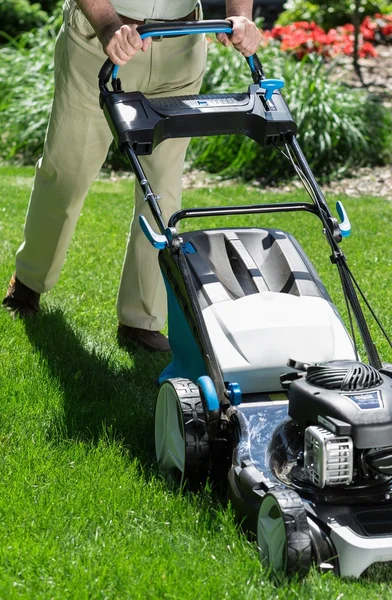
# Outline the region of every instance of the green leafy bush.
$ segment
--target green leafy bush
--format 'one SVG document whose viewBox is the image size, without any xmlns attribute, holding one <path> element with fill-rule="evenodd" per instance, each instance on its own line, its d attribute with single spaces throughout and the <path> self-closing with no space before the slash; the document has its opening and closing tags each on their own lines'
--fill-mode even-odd
<svg viewBox="0 0 392 600">
<path fill-rule="evenodd" d="M 334 0 L 331 2 L 324 0 L 314 0 L 311 2 L 304 0 L 288 0 L 285 5 L 285 11 L 280 14 L 277 22 L 282 25 L 288 25 L 297 21 L 314 21 L 326 30 L 341 25 L 352 22 L 352 16 L 354 11 L 353 0 Z M 362 0 L 360 11 L 362 17 L 379 13 L 387 14 L 392 12 L 392 4 L 386 0 Z"/>
<path fill-rule="evenodd" d="M 52 17 L 45 26 L 33 32 L 27 32 L 0 49 L 0 78 L 2 91 L 0 101 L 0 160 L 16 160 L 28 164 L 34 162 L 39 156 L 41 152 L 53 95 L 53 53 L 56 34 L 59 27 L 59 18 Z"/>
<path fill-rule="evenodd" d="M 267 76 L 285 79 L 284 96 L 298 126 L 298 138 L 312 167 L 318 176 L 331 176 L 361 165 L 382 164 L 390 158 L 390 146 L 391 116 L 379 102 L 361 90 L 352 90 L 332 81 L 320 57 L 308 57 L 297 63 L 272 45 L 261 52 Z M 191 149 L 191 158 L 194 166 L 229 176 L 260 177 L 268 181 L 280 179 L 292 173 L 291 168 L 275 149 L 262 149 L 252 141 L 242 136 L 218 136 L 213 138 L 192 140 Z M 249 76 L 243 59 L 240 55 L 217 44 L 210 44 L 209 67 L 204 82 L 203 92 L 226 92 L 242 90 L 249 84 Z"/>
<path fill-rule="evenodd" d="M 44 10 L 50 15 L 54 13 L 54 12 L 58 12 L 59 8 L 63 5 L 63 0 L 40 0 L 40 3 L 43 9 Z"/>
<path fill-rule="evenodd" d="M 31 30 L 36 27 L 41 26 L 47 21 L 48 17 L 47 13 L 42 9 L 39 3 L 31 3 L 27 0 L 0 0 L 0 41 L 3 40 L 8 36 L 13 37 L 22 32 Z M 3 33 L 7 34 L 4 37 Z"/>
<path fill-rule="evenodd" d="M 390 114 L 374 99 L 370 98 L 366 92 L 349 89 L 331 81 L 322 60 L 309 58 L 300 62 L 295 61 L 272 44 L 259 53 L 265 67 L 266 75 L 285 79 L 284 95 L 299 128 L 299 140 L 311 165 L 318 175 L 331 175 L 362 165 L 383 164 L 389 157 L 389 133 L 392 129 Z M 0 101 L 0 159 L 4 161 L 16 161 L 30 164 L 40 157 L 53 93 L 53 53 L 55 37 L 60 21 L 53 19 L 46 26 L 33 33 L 26 33 L 0 50 L 0 79 L 2 83 L 2 95 Z M 292 169 L 276 150 L 261 147 L 243 136 L 217 136 L 192 140 L 188 157 L 192 166 L 231 176 L 259 177 L 272 180 L 291 175 Z M 219 44 L 210 42 L 208 64 L 203 86 L 203 94 L 246 90 L 250 82 L 250 73 L 245 61 L 240 54 Z M 117 153 L 110 152 L 108 166 L 115 167 L 125 166 Z"/>
</svg>

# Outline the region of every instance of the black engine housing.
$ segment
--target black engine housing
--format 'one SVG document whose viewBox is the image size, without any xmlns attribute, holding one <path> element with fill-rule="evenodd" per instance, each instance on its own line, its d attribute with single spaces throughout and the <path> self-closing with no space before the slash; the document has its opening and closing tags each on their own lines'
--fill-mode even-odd
<svg viewBox="0 0 392 600">
<path fill-rule="evenodd" d="M 292 382 L 289 387 L 289 415 L 295 422 L 304 427 L 315 424 L 325 427 L 339 435 L 350 435 L 356 448 L 362 449 L 391 447 L 392 441 L 392 375 L 383 370 L 382 374 L 372 367 L 356 361 L 333 361 L 309 367 L 306 375 Z"/>
</svg>

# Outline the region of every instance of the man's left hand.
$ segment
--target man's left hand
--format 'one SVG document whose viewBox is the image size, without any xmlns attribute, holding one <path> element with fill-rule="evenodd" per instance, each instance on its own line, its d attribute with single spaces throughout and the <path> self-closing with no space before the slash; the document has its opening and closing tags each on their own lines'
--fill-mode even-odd
<svg viewBox="0 0 392 600">
<path fill-rule="evenodd" d="M 233 33 L 229 36 L 223 33 L 217 34 L 217 40 L 227 47 L 232 43 L 234 47 L 246 57 L 252 56 L 259 48 L 262 37 L 260 32 L 254 22 L 243 16 L 226 17 L 233 23 Z"/>
</svg>

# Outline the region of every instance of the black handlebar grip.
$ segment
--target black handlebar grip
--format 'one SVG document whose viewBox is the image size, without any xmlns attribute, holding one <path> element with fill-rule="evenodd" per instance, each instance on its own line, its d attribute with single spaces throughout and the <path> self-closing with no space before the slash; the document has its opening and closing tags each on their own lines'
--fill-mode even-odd
<svg viewBox="0 0 392 600">
<path fill-rule="evenodd" d="M 157 23 L 150 23 L 142 25 L 137 28 L 139 35 L 147 34 L 151 32 L 156 32 L 158 33 L 173 30 L 178 30 L 176 31 L 185 30 L 191 28 L 194 30 L 201 30 L 219 28 L 232 28 L 232 23 L 228 20 L 208 20 L 204 21 L 176 21 Z"/>
<path fill-rule="evenodd" d="M 105 84 L 107 84 L 110 78 L 111 73 L 114 66 L 114 63 L 109 59 L 107 59 L 101 69 L 97 78 Z"/>
<path fill-rule="evenodd" d="M 259 58 L 258 58 L 257 54 L 253 54 L 254 63 L 256 71 L 261 71 L 263 70 L 262 65 Z"/>
</svg>

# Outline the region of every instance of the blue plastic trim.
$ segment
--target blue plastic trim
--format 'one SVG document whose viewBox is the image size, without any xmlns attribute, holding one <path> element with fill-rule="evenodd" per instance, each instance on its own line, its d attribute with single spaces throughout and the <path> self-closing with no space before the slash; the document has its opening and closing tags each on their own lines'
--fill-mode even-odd
<svg viewBox="0 0 392 600">
<path fill-rule="evenodd" d="M 153 246 L 155 248 L 160 250 L 165 248 L 168 242 L 166 237 L 163 235 L 155 233 L 144 216 L 140 214 L 139 219 L 139 223 L 144 233 L 148 240 Z"/>
<path fill-rule="evenodd" d="M 250 57 L 246 57 L 246 59 L 252 72 L 255 72 L 256 70 L 254 62 L 254 60 L 253 56 L 248 56 Z"/>
<path fill-rule="evenodd" d="M 220 406 L 219 401 L 216 390 L 214 384 L 212 380 L 209 376 L 205 375 L 198 378 L 197 382 L 202 390 L 206 403 L 208 411 L 212 411 L 219 410 Z"/>
<path fill-rule="evenodd" d="M 180 305 L 165 275 L 163 277 L 167 293 L 168 313 L 168 334 L 169 342 L 172 352 L 172 362 L 163 370 L 158 379 L 160 384 L 167 379 L 177 377 L 183 377 L 195 382 L 207 372 L 203 357 L 192 331 Z"/>
<path fill-rule="evenodd" d="M 351 233 L 351 224 L 347 214 L 343 205 L 340 201 L 336 201 L 336 209 L 340 218 L 342 222 L 339 225 L 339 227 L 342 237 L 348 237 Z"/>
<path fill-rule="evenodd" d="M 226 27 L 207 27 L 200 29 L 190 27 L 186 29 L 179 29 L 167 30 L 163 32 L 155 31 L 147 33 L 140 35 L 141 39 L 144 39 L 148 37 L 168 37 L 173 36 L 198 34 L 209 33 L 227 33 L 231 34 L 233 32 L 232 28 Z"/>
<path fill-rule="evenodd" d="M 259 85 L 261 88 L 266 90 L 265 93 L 265 98 L 267 101 L 271 99 L 273 94 L 276 89 L 280 89 L 284 87 L 284 82 L 283 80 L 275 79 L 265 79 L 260 81 Z"/>
<path fill-rule="evenodd" d="M 189 242 L 184 242 L 186 243 L 181 244 L 182 250 L 184 254 L 191 254 L 196 253 L 196 251 L 193 245 Z"/>
<path fill-rule="evenodd" d="M 231 405 L 236 406 L 240 405 L 242 401 L 242 397 L 241 390 L 239 384 L 235 383 L 228 383 L 227 387 L 230 393 L 230 401 Z"/>
<path fill-rule="evenodd" d="M 173 238 L 173 236 L 172 232 L 170 228 L 166 228 L 165 231 L 165 235 L 169 242 L 171 242 Z"/>
</svg>

